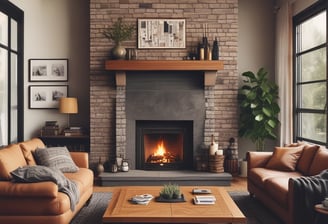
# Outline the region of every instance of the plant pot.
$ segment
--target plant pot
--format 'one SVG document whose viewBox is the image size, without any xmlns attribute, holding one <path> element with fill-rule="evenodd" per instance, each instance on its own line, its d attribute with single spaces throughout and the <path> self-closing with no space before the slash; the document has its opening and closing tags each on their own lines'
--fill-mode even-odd
<svg viewBox="0 0 328 224">
<path fill-rule="evenodd" d="M 125 59 L 126 55 L 126 49 L 119 44 L 117 44 L 114 48 L 113 46 L 111 53 L 112 51 L 112 55 L 113 59 L 121 59 L 119 60 Z"/>
</svg>

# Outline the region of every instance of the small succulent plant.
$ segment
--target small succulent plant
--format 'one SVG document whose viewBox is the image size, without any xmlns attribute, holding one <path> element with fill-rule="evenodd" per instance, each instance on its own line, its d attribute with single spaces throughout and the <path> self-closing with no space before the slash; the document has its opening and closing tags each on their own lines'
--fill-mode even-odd
<svg viewBox="0 0 328 224">
<path fill-rule="evenodd" d="M 181 197 L 181 194 L 179 186 L 177 184 L 173 184 L 169 183 L 170 184 L 165 184 L 160 192 L 160 197 L 164 198 L 165 199 L 177 199 Z"/>
</svg>

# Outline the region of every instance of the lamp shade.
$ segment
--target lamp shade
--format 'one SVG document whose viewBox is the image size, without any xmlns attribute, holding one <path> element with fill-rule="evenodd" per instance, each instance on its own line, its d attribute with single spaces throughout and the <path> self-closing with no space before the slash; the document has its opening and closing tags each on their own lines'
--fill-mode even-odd
<svg viewBox="0 0 328 224">
<path fill-rule="evenodd" d="M 61 97 L 59 101 L 59 112 L 61 113 L 70 114 L 74 114 L 78 113 L 78 107 L 77 98 L 71 97 Z"/>
</svg>

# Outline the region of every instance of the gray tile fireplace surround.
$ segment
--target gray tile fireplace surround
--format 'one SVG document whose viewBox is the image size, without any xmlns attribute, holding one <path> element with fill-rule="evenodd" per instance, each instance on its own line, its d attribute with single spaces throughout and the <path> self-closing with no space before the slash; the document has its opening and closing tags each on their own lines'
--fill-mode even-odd
<svg viewBox="0 0 328 224">
<path fill-rule="evenodd" d="M 213 173 L 188 170 L 160 171 L 130 170 L 127 172 L 118 172 L 114 173 L 106 172 L 99 175 L 100 185 L 103 186 L 153 186 L 166 184 L 170 183 L 174 183 L 183 186 L 223 186 L 230 186 L 232 178 L 232 175 L 229 173 Z"/>
</svg>

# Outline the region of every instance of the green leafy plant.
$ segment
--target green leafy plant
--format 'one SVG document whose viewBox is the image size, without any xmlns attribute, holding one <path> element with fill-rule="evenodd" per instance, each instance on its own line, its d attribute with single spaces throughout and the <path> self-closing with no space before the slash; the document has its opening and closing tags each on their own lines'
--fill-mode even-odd
<svg viewBox="0 0 328 224">
<path fill-rule="evenodd" d="M 264 141 L 267 139 L 276 139 L 276 133 L 275 135 L 276 128 L 279 123 L 278 116 L 280 108 L 277 102 L 278 98 L 278 86 L 273 82 L 269 80 L 267 76 L 269 74 L 261 67 L 256 74 L 250 71 L 242 73 L 242 76 L 246 78 L 244 81 L 245 84 L 239 89 L 239 107 L 240 111 L 239 122 L 239 136 L 249 138 L 256 146 L 257 151 L 263 151 L 264 145 Z"/>
<path fill-rule="evenodd" d="M 173 184 L 169 183 L 169 184 L 164 185 L 161 191 L 160 192 L 160 197 L 164 198 L 165 199 L 177 199 L 181 197 L 181 194 L 179 186 L 177 184 Z"/>
<path fill-rule="evenodd" d="M 132 36 L 135 30 L 135 26 L 131 24 L 127 24 L 123 22 L 122 18 L 120 17 L 113 25 L 113 26 L 108 28 L 104 30 L 103 34 L 110 40 L 112 40 L 116 43 L 114 44 L 119 44 L 120 42 L 125 41 L 131 39 Z"/>
</svg>

